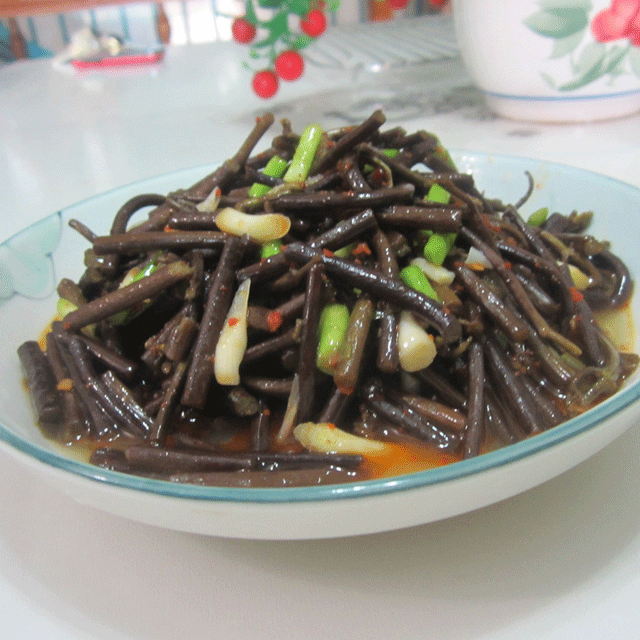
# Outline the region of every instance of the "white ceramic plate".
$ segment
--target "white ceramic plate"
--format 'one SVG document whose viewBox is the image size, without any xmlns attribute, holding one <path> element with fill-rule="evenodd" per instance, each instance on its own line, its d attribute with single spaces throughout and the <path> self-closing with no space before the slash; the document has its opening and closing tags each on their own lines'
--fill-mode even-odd
<svg viewBox="0 0 640 640">
<path fill-rule="evenodd" d="M 432 470 L 389 479 L 352 484 L 290 489 L 233 489 L 187 486 L 145 479 L 99 469 L 72 458 L 41 436 L 34 423 L 22 384 L 16 349 L 21 342 L 36 337 L 55 311 L 55 284 L 62 277 L 78 277 L 82 271 L 82 254 L 88 243 L 66 225 L 69 218 L 80 219 L 97 233 L 106 233 L 116 210 L 129 197 L 144 192 L 166 192 L 193 184 L 210 170 L 209 166 L 174 173 L 114 190 L 58 212 L 24 230 L 0 246 L 0 332 L 4 338 L 0 346 L 0 442 L 5 449 L 79 502 L 137 521 L 168 528 L 211 535 L 260 539 L 303 539 L 336 537 L 391 530 L 451 517 L 510 497 L 555 477 L 596 453 L 633 424 L 640 414 L 640 377 L 636 374 L 621 392 L 587 413 L 533 438 L 485 455 Z M 613 241 L 613 250 L 625 260 L 632 274 L 640 274 L 639 230 L 640 190 L 612 179 L 570 167 L 520 158 L 464 152 L 452 154 L 460 169 L 474 173 L 477 185 L 491 197 L 515 203 L 527 189 L 526 170 L 533 174 L 537 186 L 523 213 L 548 205 L 551 211 L 594 210 L 593 235 Z M 632 314 L 638 318 L 640 297 L 635 297 Z"/>
</svg>

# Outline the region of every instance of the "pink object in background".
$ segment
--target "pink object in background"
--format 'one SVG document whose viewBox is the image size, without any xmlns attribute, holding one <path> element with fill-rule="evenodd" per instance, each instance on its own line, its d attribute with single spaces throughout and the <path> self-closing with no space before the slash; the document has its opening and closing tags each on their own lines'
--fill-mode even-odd
<svg viewBox="0 0 640 640">
<path fill-rule="evenodd" d="M 77 69 L 83 70 L 97 68 L 131 66 L 153 64 L 161 61 L 163 55 L 163 51 L 154 51 L 152 52 L 126 53 L 114 56 L 107 56 L 89 59 L 76 59 L 71 61 L 71 64 Z"/>
<path fill-rule="evenodd" d="M 596 40 L 600 42 L 604 42 L 626 38 L 630 39 L 633 46 L 640 46 L 640 0 L 612 0 L 611 6 L 607 9 L 601 11 L 596 15 L 591 24 L 591 30 Z"/>
</svg>

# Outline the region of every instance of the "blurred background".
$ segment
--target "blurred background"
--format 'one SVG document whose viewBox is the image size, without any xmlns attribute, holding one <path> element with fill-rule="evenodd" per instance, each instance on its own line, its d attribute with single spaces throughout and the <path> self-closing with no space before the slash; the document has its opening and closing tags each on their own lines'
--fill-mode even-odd
<svg viewBox="0 0 640 640">
<path fill-rule="evenodd" d="M 112 35 L 141 47 L 155 47 L 165 43 L 178 45 L 231 40 L 232 19 L 244 13 L 244 2 L 237 0 L 170 0 L 160 3 L 131 3 L 121 4 L 116 0 L 93 0 L 70 2 L 51 0 L 0 0 L 0 15 L 6 16 L 0 20 L 0 64 L 23 58 L 51 57 L 63 50 L 69 43 L 73 34 L 86 26 L 103 35 Z M 338 9 L 328 15 L 331 24 L 336 25 L 383 21 L 447 11 L 449 3 L 444 0 L 342 0 Z M 73 11 L 64 10 L 71 6 L 81 8 Z M 38 7 L 46 6 L 46 11 L 38 12 Z M 16 10 L 12 16 L 11 6 Z"/>
</svg>

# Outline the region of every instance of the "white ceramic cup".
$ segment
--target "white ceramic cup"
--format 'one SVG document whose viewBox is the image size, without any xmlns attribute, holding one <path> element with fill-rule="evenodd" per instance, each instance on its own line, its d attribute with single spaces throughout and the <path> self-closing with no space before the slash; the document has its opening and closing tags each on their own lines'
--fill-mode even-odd
<svg viewBox="0 0 640 640">
<path fill-rule="evenodd" d="M 463 61 L 472 80 L 482 92 L 489 107 L 498 114 L 512 119 L 553 122 L 577 122 L 616 118 L 640 111 L 640 0 L 453 0 L 454 23 Z"/>
</svg>

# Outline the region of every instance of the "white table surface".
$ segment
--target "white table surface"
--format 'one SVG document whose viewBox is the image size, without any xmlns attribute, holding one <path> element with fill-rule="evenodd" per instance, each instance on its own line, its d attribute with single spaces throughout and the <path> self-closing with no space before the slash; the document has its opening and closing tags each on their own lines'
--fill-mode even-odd
<svg viewBox="0 0 640 640">
<path fill-rule="evenodd" d="M 162 530 L 113 517 L 79 505 L 47 485 L 4 452 L 0 452 L 0 639 L 46 638 L 50 640 L 109 639 L 322 639 L 331 638 L 545 640 L 637 638 L 640 632 L 640 427 L 633 428 L 601 453 L 555 480 L 508 501 L 450 520 L 400 531 L 348 539 L 308 542 L 258 542 L 208 538 Z M 153 175 L 223 159 L 238 147 L 256 113 L 270 109 L 300 125 L 320 117 L 327 126 L 344 122 L 340 113 L 372 110 L 380 103 L 390 116 L 389 123 L 436 131 L 448 147 L 529 156 L 598 171 L 640 186 L 640 115 L 616 121 L 579 125 L 541 125 L 495 119 L 486 113 L 457 60 L 388 66 L 349 61 L 340 67 L 309 65 L 303 79 L 283 87 L 274 101 L 264 103 L 249 92 L 249 73 L 241 67 L 247 51 L 231 43 L 169 49 L 161 66 L 151 69 L 78 74 L 55 70 L 49 61 L 26 61 L 0 68 L 0 240 L 42 216 L 97 193 Z"/>
</svg>

